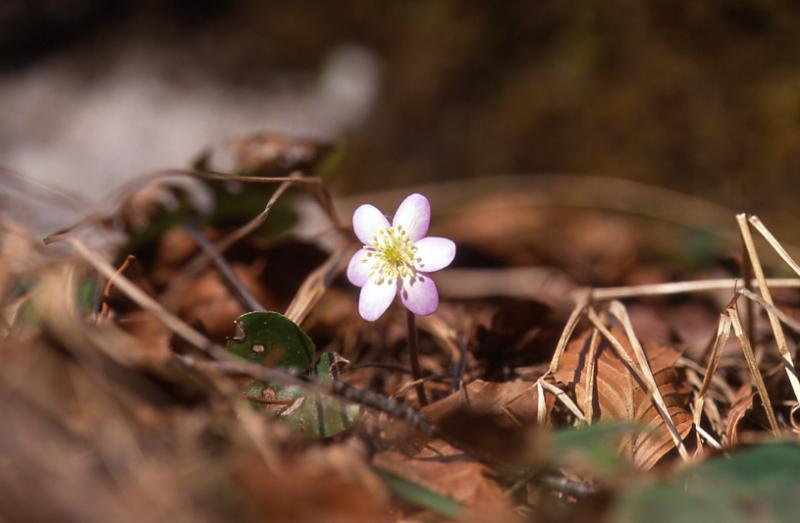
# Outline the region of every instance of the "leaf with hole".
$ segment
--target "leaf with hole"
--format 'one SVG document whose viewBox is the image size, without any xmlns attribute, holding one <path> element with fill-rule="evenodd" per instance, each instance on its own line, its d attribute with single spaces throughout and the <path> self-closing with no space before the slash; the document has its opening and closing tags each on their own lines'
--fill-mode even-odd
<svg viewBox="0 0 800 523">
<path fill-rule="evenodd" d="M 357 419 L 360 412 L 360 406 L 344 402 L 334 396 L 315 393 L 293 386 L 287 386 L 256 381 L 248 385 L 244 395 L 282 421 L 313 437 L 328 438 L 351 428 Z M 322 354 L 314 367 L 314 372 L 318 377 L 333 378 L 332 367 L 336 364 L 337 354 L 327 352 Z"/>
<path fill-rule="evenodd" d="M 235 336 L 229 339 L 227 345 L 229 350 L 236 355 L 253 362 L 291 368 L 301 372 L 306 372 L 311 367 L 315 354 L 315 347 L 313 341 L 293 322 L 279 313 L 263 311 L 245 313 L 236 320 L 237 332 Z"/>
</svg>

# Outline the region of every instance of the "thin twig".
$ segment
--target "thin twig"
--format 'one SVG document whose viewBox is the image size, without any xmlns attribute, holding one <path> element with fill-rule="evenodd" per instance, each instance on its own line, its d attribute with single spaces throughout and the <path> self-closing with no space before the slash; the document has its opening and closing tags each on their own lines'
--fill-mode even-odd
<svg viewBox="0 0 800 523">
<path fill-rule="evenodd" d="M 227 262 L 219 253 L 211 242 L 195 227 L 191 225 L 185 224 L 182 229 L 197 243 L 210 259 L 219 272 L 224 283 L 246 311 L 262 311 L 267 309 L 260 303 L 234 272 Z"/>
<path fill-rule="evenodd" d="M 402 420 L 426 434 L 433 435 L 437 432 L 417 411 L 409 406 L 370 391 L 357 389 L 340 381 L 318 378 L 300 374 L 287 369 L 269 367 L 248 362 L 240 359 L 209 340 L 202 334 L 165 309 L 162 305 L 143 291 L 124 276 L 120 274 L 115 281 L 117 288 L 144 309 L 154 314 L 157 319 L 174 333 L 217 361 L 200 360 L 191 356 L 175 356 L 178 360 L 189 366 L 200 369 L 209 369 L 228 374 L 246 375 L 259 380 L 300 386 L 312 391 L 334 395 L 369 408 L 375 409 Z M 116 273 L 115 269 L 99 255 L 77 238 L 67 237 L 66 239 L 85 260 L 108 279 L 114 277 Z"/>
<path fill-rule="evenodd" d="M 590 339 L 589 350 L 587 357 L 587 391 L 586 389 L 587 400 L 584 407 L 588 424 L 592 424 L 594 417 L 594 405 L 596 389 L 596 373 L 597 353 L 600 341 L 600 334 L 598 330 L 594 328 Z"/>
<path fill-rule="evenodd" d="M 416 392 L 420 406 L 426 406 L 428 403 L 422 379 L 423 378 L 419 362 L 417 338 L 417 331 L 415 323 L 415 315 L 409 310 L 407 310 L 407 329 L 410 361 L 414 380 L 417 381 L 416 386 Z"/>
<path fill-rule="evenodd" d="M 770 311 L 780 320 L 786 325 L 796 332 L 800 333 L 800 322 L 789 316 L 778 307 L 775 305 L 767 302 L 761 297 L 746 289 L 741 289 L 737 292 L 750 300 L 762 306 L 765 310 Z"/>
<path fill-rule="evenodd" d="M 678 450 L 681 457 L 688 462 L 689 455 L 669 413 L 667 406 L 659 389 L 644 350 L 635 333 L 626 309 L 621 302 L 614 300 L 609 307 L 609 312 L 621 323 L 635 355 L 638 361 L 640 370 L 647 381 L 649 390 L 650 390 L 654 404 L 661 415 L 669 431 L 675 445 Z"/>
<path fill-rule="evenodd" d="M 747 290 L 752 292 L 754 275 L 753 272 L 753 264 L 749 262 L 748 249 L 748 243 L 741 236 L 741 250 L 742 254 L 741 267 L 741 276 Z M 746 306 L 747 318 L 747 333 L 750 340 L 756 339 L 756 325 L 755 308 L 753 302 L 747 302 Z"/>
<path fill-rule="evenodd" d="M 555 395 L 556 399 L 560 400 L 576 417 L 580 421 L 587 424 L 587 418 L 581 410 L 563 390 L 545 380 L 540 380 L 542 388 L 550 392 Z"/>
<path fill-rule="evenodd" d="M 591 289 L 591 296 L 594 301 L 655 296 L 716 291 L 721 290 L 733 290 L 745 286 L 742 279 L 713 279 L 627 286 L 601 288 Z M 800 278 L 775 278 L 765 280 L 766 285 L 773 288 L 800 288 Z M 759 287 L 759 282 L 755 279 L 752 284 Z"/>
<path fill-rule="evenodd" d="M 214 244 L 215 253 L 221 255 L 230 247 L 265 223 L 272 209 L 279 198 L 295 183 L 305 178 L 300 173 L 296 172 L 285 178 L 268 200 L 261 212 L 249 221 Z M 161 296 L 161 301 L 167 304 L 168 308 L 173 309 L 175 303 L 195 276 L 201 272 L 213 258 L 206 252 L 202 252 L 186 264 L 178 276 L 171 281 Z"/>
<path fill-rule="evenodd" d="M 744 330 L 735 307 L 731 306 L 727 310 L 735 334 L 739 340 L 745 359 L 767 415 L 771 430 L 776 437 L 779 433 L 779 429 L 773 407 L 753 352 L 751 344 Z"/>
<path fill-rule="evenodd" d="M 108 301 L 111 293 L 116 275 L 122 274 L 135 259 L 135 255 L 128 254 L 116 273 L 115 278 L 110 278 L 103 289 L 100 308 L 98 315 L 98 320 L 107 318 L 109 311 Z"/>
<path fill-rule="evenodd" d="M 285 312 L 285 316 L 300 325 L 306 318 L 312 309 L 319 301 L 333 281 L 345 268 L 348 258 L 348 249 L 344 247 L 339 247 L 331 253 L 325 262 L 309 274 L 301 285 Z"/>
<path fill-rule="evenodd" d="M 693 415 L 693 422 L 698 434 L 703 435 L 706 441 L 710 441 L 714 438 L 706 437 L 701 426 L 701 420 L 704 409 L 705 401 L 705 395 L 709 388 L 716 371 L 722 349 L 725 345 L 730 335 L 731 327 L 731 323 L 730 318 L 726 315 L 721 315 L 718 322 L 717 331 L 712 350 L 702 383 L 695 399 Z"/>
<path fill-rule="evenodd" d="M 738 214 L 737 219 L 741 233 L 755 276 L 759 283 L 759 290 L 761 295 L 765 302 L 774 305 L 774 304 L 752 237 L 745 214 Z M 794 371 L 795 366 L 785 338 L 782 326 L 778 318 L 771 310 L 767 309 L 767 313 L 770 325 L 773 332 L 780 355 L 784 361 L 788 377 L 796 399 L 800 404 L 800 383 Z"/>
<path fill-rule="evenodd" d="M 285 183 L 288 177 L 275 177 L 243 176 L 207 171 L 197 171 L 185 169 L 167 169 L 144 174 L 121 186 L 102 201 L 112 203 L 112 211 L 93 211 L 79 220 L 45 237 L 43 241 L 46 245 L 60 240 L 73 231 L 88 224 L 102 222 L 112 216 L 118 208 L 120 202 L 125 196 L 158 179 L 179 176 L 183 176 L 207 180 L 266 184 Z M 293 183 L 314 185 L 321 184 L 322 180 L 316 177 L 305 177 L 296 179 Z"/>
<path fill-rule="evenodd" d="M 786 264 L 800 277 L 800 266 L 791 256 L 788 252 L 757 216 L 751 215 L 748 220 L 753 226 L 770 245 Z"/>
<path fill-rule="evenodd" d="M 590 295 L 587 291 L 579 296 L 561 334 L 557 344 L 556 349 L 552 358 L 546 375 L 554 374 L 557 370 L 561 358 L 573 333 L 579 322 L 586 308 L 590 302 Z"/>
</svg>

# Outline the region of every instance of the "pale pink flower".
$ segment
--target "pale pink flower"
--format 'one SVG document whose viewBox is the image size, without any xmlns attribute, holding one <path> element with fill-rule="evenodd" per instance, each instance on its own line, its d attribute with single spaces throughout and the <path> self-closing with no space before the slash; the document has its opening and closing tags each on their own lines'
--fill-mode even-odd
<svg viewBox="0 0 800 523">
<path fill-rule="evenodd" d="M 438 289 L 429 274 L 447 267 L 454 259 L 456 248 L 453 240 L 437 237 L 425 237 L 429 226 L 431 210 L 429 201 L 424 195 L 414 193 L 407 197 L 399 206 L 391 224 L 375 206 L 364 204 L 357 208 L 353 216 L 354 233 L 365 246 L 355 253 L 348 266 L 347 275 L 350 282 L 361 288 L 359 303 L 359 313 L 365 320 L 374 321 L 384 313 L 398 294 L 405 307 L 413 313 L 424 316 L 435 312 L 439 302 Z"/>
</svg>

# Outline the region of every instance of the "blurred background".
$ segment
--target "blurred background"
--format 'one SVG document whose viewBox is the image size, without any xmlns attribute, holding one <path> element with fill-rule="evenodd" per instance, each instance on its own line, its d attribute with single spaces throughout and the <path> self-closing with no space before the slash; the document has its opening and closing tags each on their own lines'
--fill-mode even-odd
<svg viewBox="0 0 800 523">
<path fill-rule="evenodd" d="M 30 177 L 69 188 L 96 199 L 125 179 L 157 167 L 187 165 L 203 147 L 230 136 L 265 130 L 335 139 L 347 153 L 334 189 L 339 194 L 395 187 L 412 183 L 516 173 L 578 173 L 632 179 L 682 191 L 740 210 L 758 211 L 793 225 L 800 153 L 800 48 L 797 42 L 800 6 L 789 1 L 711 0 L 704 2 L 653 1 L 468 2 L 449 0 L 430 2 L 203 0 L 2 0 L 0 10 L 0 163 Z"/>
</svg>

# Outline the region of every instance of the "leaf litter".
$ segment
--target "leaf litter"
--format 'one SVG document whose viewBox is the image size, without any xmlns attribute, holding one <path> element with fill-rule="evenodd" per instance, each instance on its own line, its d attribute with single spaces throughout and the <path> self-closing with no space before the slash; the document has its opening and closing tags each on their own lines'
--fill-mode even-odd
<svg viewBox="0 0 800 523">
<path fill-rule="evenodd" d="M 104 205 L 50 236 L 44 248 L 22 220 L 2 216 L 0 282 L 4 290 L 0 320 L 0 407 L 6 419 L 0 435 L 0 515 L 9 520 L 132 521 L 150 520 L 397 521 L 596 521 L 636 521 L 670 496 L 681 501 L 674 485 L 688 477 L 705 478 L 687 492 L 695 505 L 711 496 L 728 501 L 725 510 L 745 522 L 753 498 L 736 481 L 762 451 L 788 489 L 798 432 L 795 360 L 800 279 L 767 279 L 779 266 L 765 265 L 750 228 L 755 229 L 788 270 L 800 274 L 790 250 L 756 216 L 734 216 L 715 244 L 718 259 L 738 253 L 730 232 L 737 223 L 745 247 L 739 273 L 657 238 L 680 238 L 681 218 L 654 204 L 646 222 L 596 209 L 571 208 L 569 192 L 477 191 L 465 189 L 460 199 L 433 186 L 430 195 L 441 203 L 443 219 L 435 232 L 457 240 L 460 255 L 451 273 L 443 272 L 440 311 L 420 321 L 419 349 L 423 380 L 411 379 L 401 312 L 392 307 L 377 323 L 362 322 L 356 311 L 357 297 L 341 275 L 357 245 L 339 217 L 353 206 L 331 197 L 322 179 L 335 176 L 337 148 L 306 138 L 258 135 L 234 139 L 202 153 L 192 168 L 149 173 L 116 192 Z M 322 236 L 298 238 L 294 227 L 310 204 L 320 211 Z M 783 514 L 781 489 L 757 502 L 764 513 Z M 421 409 L 412 391 L 422 383 L 432 402 Z M 41 205 L 68 205 L 44 196 Z M 491 211 L 493 223 L 475 218 Z"/>
</svg>

